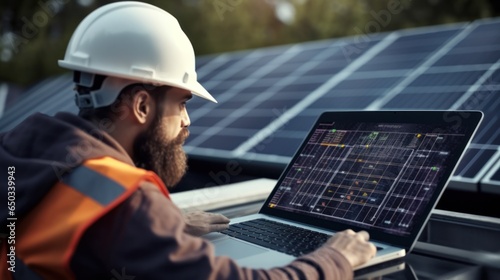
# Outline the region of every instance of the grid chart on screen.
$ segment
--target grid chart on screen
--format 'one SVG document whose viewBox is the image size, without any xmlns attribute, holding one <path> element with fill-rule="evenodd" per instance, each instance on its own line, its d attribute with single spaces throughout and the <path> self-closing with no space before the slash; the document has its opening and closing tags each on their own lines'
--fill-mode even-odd
<svg viewBox="0 0 500 280">
<path fill-rule="evenodd" d="M 402 124 L 356 124 L 350 129 L 338 129 L 339 125 L 334 123 L 328 124 L 323 123 L 317 127 L 301 151 L 268 204 L 269 207 L 335 220 L 340 220 L 363 227 L 373 227 L 403 235 L 409 233 L 413 223 L 428 202 L 434 191 L 456 143 L 465 135 L 458 133 L 436 133 L 426 126 L 418 127 Z"/>
<path fill-rule="evenodd" d="M 197 57 L 196 66 L 199 80 L 220 103 L 214 104 L 200 98 L 193 98 L 188 104 L 191 120 L 190 134 L 185 147 L 188 154 L 207 158 L 214 157 L 274 163 L 283 166 L 287 164 L 320 113 L 327 110 L 459 109 L 482 110 L 486 115 L 471 145 L 452 178 L 451 188 L 479 191 L 481 181 L 497 162 L 496 152 L 500 146 L 500 34 L 500 19 L 488 19 L 467 23 L 438 26 L 296 44 Z M 40 82 L 22 94 L 17 102 L 5 110 L 4 116 L 0 120 L 0 130 L 7 131 L 35 111 L 53 115 L 59 111 L 79 112 L 74 103 L 71 75 L 63 75 Z M 487 184 L 497 184 L 494 180 Z"/>
</svg>

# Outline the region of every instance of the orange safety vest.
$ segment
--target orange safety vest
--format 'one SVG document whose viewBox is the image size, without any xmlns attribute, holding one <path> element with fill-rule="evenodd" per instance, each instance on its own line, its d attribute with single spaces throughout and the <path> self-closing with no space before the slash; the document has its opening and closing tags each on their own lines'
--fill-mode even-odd
<svg viewBox="0 0 500 280">
<path fill-rule="evenodd" d="M 3 260 L 9 252 L 11 244 L 2 243 L 2 261 L 0 265 L 0 279 L 76 279 L 70 268 L 70 261 L 79 242 L 86 230 L 100 218 L 125 200 L 137 190 L 141 181 L 148 181 L 156 185 L 165 196 L 169 197 L 168 191 L 157 175 L 152 172 L 137 168 L 109 157 L 88 160 L 61 179 L 26 216 L 16 221 L 15 236 L 15 252 L 16 264 L 14 274 L 8 271 L 9 264 Z"/>
</svg>

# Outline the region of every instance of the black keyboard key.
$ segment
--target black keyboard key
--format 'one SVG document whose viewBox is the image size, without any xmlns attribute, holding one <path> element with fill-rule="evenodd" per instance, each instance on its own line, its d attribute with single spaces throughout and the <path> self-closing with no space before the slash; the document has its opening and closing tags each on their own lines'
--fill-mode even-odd
<svg viewBox="0 0 500 280">
<path fill-rule="evenodd" d="M 262 219 L 258 219 L 231 225 L 228 229 L 222 233 L 271 249 L 295 256 L 299 256 L 313 251 L 321 246 L 331 235 L 320 233 L 305 229 L 273 221 Z"/>
</svg>

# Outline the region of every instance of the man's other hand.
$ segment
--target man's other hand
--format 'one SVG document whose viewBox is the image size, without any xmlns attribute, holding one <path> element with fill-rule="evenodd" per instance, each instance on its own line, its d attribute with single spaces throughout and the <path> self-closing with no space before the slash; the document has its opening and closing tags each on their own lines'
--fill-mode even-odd
<svg viewBox="0 0 500 280">
<path fill-rule="evenodd" d="M 220 214 L 206 212 L 197 210 L 197 211 L 190 212 L 184 213 L 184 217 L 186 224 L 185 232 L 191 235 L 196 236 L 201 236 L 208 233 L 213 232 L 217 232 L 222 231 L 228 228 L 230 220 L 226 217 Z"/>
<path fill-rule="evenodd" d="M 328 246 L 335 249 L 345 256 L 346 258 L 351 264 L 353 268 L 363 264 L 375 256 L 376 252 L 376 247 L 369 241 L 369 236 L 368 232 L 364 231 L 355 232 L 351 230 L 344 230 L 346 231 L 339 232 L 334 235 L 328 240 L 324 246 Z"/>
</svg>

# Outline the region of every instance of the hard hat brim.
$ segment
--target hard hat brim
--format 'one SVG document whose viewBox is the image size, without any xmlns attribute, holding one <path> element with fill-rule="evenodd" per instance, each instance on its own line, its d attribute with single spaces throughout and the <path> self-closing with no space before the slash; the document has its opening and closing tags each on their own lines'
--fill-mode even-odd
<svg viewBox="0 0 500 280">
<path fill-rule="evenodd" d="M 77 71 L 79 71 L 119 78 L 126 79 L 140 83 L 152 84 L 157 86 L 162 85 L 166 85 L 175 87 L 183 89 L 190 91 L 194 95 L 198 96 L 211 102 L 218 103 L 216 99 L 197 81 L 195 80 L 188 83 L 178 83 L 173 81 L 156 79 L 144 77 L 139 80 L 137 76 L 131 75 L 121 74 L 111 71 L 99 70 L 86 67 L 63 60 L 57 60 L 60 67 L 71 69 Z"/>
</svg>

